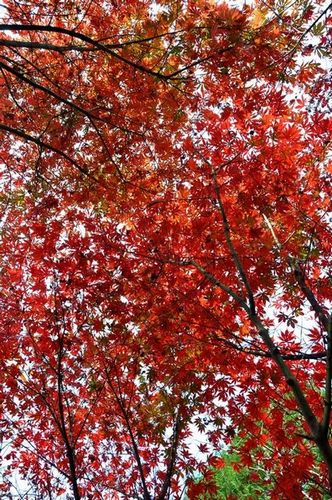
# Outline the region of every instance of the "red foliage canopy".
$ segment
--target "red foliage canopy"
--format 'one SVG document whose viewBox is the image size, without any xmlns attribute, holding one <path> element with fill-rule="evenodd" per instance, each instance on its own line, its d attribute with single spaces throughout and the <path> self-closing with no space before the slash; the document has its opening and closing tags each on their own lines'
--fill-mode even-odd
<svg viewBox="0 0 332 500">
<path fill-rule="evenodd" d="M 332 42 L 328 8 L 299 2 L 293 5 L 263 2 L 241 8 L 210 1 L 70 1 L 58 0 L 22 2 L 7 0 L 0 29 L 1 241 L 0 245 L 1 433 L 3 455 L 2 496 L 9 499 L 13 481 L 20 477 L 39 498 L 117 498 L 160 499 L 184 497 L 186 482 L 233 435 L 244 435 L 243 463 L 251 463 L 253 450 L 262 447 L 260 460 L 272 471 L 271 498 L 301 498 L 301 486 L 308 480 L 317 492 L 332 489 L 332 450 L 330 442 L 332 357 L 331 306 L 331 163 L 329 159 L 332 129 L 331 108 L 331 78 L 323 55 Z M 195 450 L 196 432 L 205 432 L 206 442 Z M 263 450 L 268 442 L 272 455 Z"/>
</svg>

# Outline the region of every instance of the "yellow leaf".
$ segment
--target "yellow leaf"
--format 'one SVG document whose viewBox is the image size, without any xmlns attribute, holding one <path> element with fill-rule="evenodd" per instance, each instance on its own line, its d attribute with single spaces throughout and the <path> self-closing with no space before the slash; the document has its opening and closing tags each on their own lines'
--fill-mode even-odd
<svg viewBox="0 0 332 500">
<path fill-rule="evenodd" d="M 257 8 L 258 9 L 254 9 L 252 16 L 251 23 L 250 23 L 252 28 L 254 29 L 258 29 L 259 28 L 263 25 L 266 18 L 266 14 L 259 9 Z"/>
</svg>

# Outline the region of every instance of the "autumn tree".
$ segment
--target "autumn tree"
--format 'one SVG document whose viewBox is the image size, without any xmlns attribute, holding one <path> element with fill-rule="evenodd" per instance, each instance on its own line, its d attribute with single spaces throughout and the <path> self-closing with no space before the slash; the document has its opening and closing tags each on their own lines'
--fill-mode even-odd
<svg viewBox="0 0 332 500">
<path fill-rule="evenodd" d="M 6 0 L 0 29 L 1 63 L 1 276 L 1 432 L 4 454 L 2 492 L 10 498 L 12 477 L 20 475 L 38 498 L 138 498 L 151 499 L 182 498 L 188 480 L 220 447 L 220 442 L 228 443 L 237 435 L 243 437 L 242 464 L 247 467 L 253 459 L 251 451 L 268 442 L 275 451 L 272 463 L 276 498 L 302 498 L 302 485 L 311 481 L 315 492 L 332 491 L 332 451 L 330 439 L 332 375 L 330 181 L 331 79 L 326 58 L 331 45 L 330 4 L 278 1 L 239 6 L 207 1 L 28 1 Z M 192 441 L 195 431 L 205 432 L 206 441 L 195 451 Z"/>
</svg>

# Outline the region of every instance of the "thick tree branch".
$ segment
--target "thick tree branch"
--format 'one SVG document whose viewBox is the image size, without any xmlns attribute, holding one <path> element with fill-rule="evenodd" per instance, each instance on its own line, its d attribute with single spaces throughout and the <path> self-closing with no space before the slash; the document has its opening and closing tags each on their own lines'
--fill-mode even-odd
<svg viewBox="0 0 332 500">
<path fill-rule="evenodd" d="M 23 24 L 17 24 L 0 24 L 0 31 L 25 31 L 42 32 L 55 33 L 69 36 L 82 41 L 91 45 L 97 49 L 106 53 L 128 65 L 143 72 L 162 79 L 166 79 L 163 75 L 153 71 L 146 67 L 127 59 L 108 47 L 107 45 L 102 44 L 88 36 L 70 29 L 63 28 L 55 26 L 45 25 Z"/>
<path fill-rule="evenodd" d="M 164 74 L 158 71 L 156 72 L 149 68 L 126 58 L 108 46 L 108 44 L 103 44 L 82 33 L 77 32 L 74 30 L 54 26 L 46 25 L 22 24 L 17 24 L 0 24 L 0 31 L 24 31 L 45 32 L 63 34 L 82 41 L 91 45 L 98 50 L 105 52 L 114 58 L 142 72 L 154 77 L 165 81 L 175 79 L 180 74 L 193 67 L 212 59 L 216 56 L 216 52 L 205 57 L 198 59 L 187 65 L 173 72 L 166 74 Z M 218 55 L 233 49 L 233 46 L 229 46 L 218 50 Z"/>
<path fill-rule="evenodd" d="M 256 313 L 253 313 L 251 309 L 242 298 L 237 296 L 231 289 L 229 295 L 232 296 L 247 313 L 250 320 L 255 325 L 260 336 L 270 353 L 271 357 L 276 363 L 286 382 L 290 388 L 301 412 L 310 429 L 312 437 L 320 451 L 328 468 L 331 487 L 332 490 L 332 449 L 326 436 L 323 432 L 323 428 L 314 413 L 301 387 L 297 378 L 288 366 L 278 348 L 273 341 L 268 330 L 264 325 Z M 212 274 L 207 272 L 200 266 L 191 261 L 192 265 L 202 272 L 203 275 L 211 282 L 225 291 L 230 290 L 220 283 Z"/>
<path fill-rule="evenodd" d="M 161 79 L 168 79 L 165 76 L 146 67 L 127 59 L 108 47 L 107 45 L 102 44 L 88 36 L 69 29 L 54 26 L 46 25 L 20 24 L 0 24 L 0 31 L 24 31 L 45 32 L 63 34 L 82 41 L 91 45 L 97 49 L 105 52 L 114 58 L 140 71 Z"/>
<path fill-rule="evenodd" d="M 249 316 L 252 322 L 256 327 L 265 344 L 268 348 L 272 358 L 275 360 L 287 383 L 290 387 L 297 401 L 305 419 L 310 427 L 313 436 L 317 436 L 319 429 L 319 424 L 303 392 L 295 375 L 291 371 L 285 362 L 278 348 L 274 343 L 269 333 L 257 315 L 249 314 Z"/>
<path fill-rule="evenodd" d="M 99 50 L 98 48 L 89 47 L 81 45 L 70 44 L 66 45 L 58 45 L 50 43 L 35 42 L 20 40 L 6 40 L 0 39 L 0 46 L 4 46 L 12 48 L 24 48 L 55 51 L 61 53 L 70 51 L 83 52 L 91 52 Z M 186 31 L 184 30 L 177 30 L 179 31 L 168 32 L 145 38 L 110 44 L 108 42 L 102 45 L 108 49 L 118 49 L 133 45 L 137 45 L 150 42 L 168 36 L 175 36 Z M 97 41 L 101 43 L 102 39 Z M 195 28 L 200 30 L 200 27 Z"/>
<path fill-rule="evenodd" d="M 288 385 L 289 385 L 302 412 L 304 417 L 310 428 L 313 436 L 317 437 L 320 432 L 320 425 L 311 408 L 305 396 L 295 375 L 291 371 L 282 356 L 278 348 L 273 341 L 268 331 L 265 327 L 256 313 L 252 313 L 250 309 L 244 300 L 223 284 L 216 278 L 199 265 L 192 261 L 191 264 L 203 274 L 209 281 L 217 286 L 234 298 L 247 313 L 250 320 L 256 327 L 259 334 L 269 351 L 272 359 L 276 362 Z M 332 449 L 331 451 L 331 458 L 332 456 Z"/>
<path fill-rule="evenodd" d="M 325 406 L 324 411 L 322 423 L 322 431 L 326 437 L 328 437 L 330 421 L 331 414 L 332 400 L 332 314 L 329 315 L 328 322 L 327 347 L 327 363 L 326 370 L 325 391 L 325 395 L 324 402 Z"/>
</svg>

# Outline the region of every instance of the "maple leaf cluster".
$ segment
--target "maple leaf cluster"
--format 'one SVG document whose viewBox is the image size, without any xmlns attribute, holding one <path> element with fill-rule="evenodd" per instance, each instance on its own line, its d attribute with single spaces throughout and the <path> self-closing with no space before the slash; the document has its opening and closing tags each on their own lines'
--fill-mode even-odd
<svg viewBox="0 0 332 500">
<path fill-rule="evenodd" d="M 324 57 L 332 42 L 331 15 L 318 0 L 314 9 L 305 2 L 263 2 L 241 8 L 213 1 L 71 1 L 57 0 L 20 2 L 5 0 L 0 29 L 0 206 L 1 408 L 2 498 L 11 498 L 16 478 L 39 498 L 166 499 L 195 498 L 217 493 L 210 469 L 221 446 L 230 445 L 235 435 L 241 437 L 241 468 L 258 461 L 267 473 L 270 498 L 303 498 L 303 484 L 310 484 L 312 499 L 332 490 L 332 451 L 330 437 L 332 397 L 331 184 L 331 76 Z M 198 486 L 192 479 L 202 471 L 206 482 Z M 197 436 L 203 434 L 206 440 L 196 448 Z"/>
</svg>

